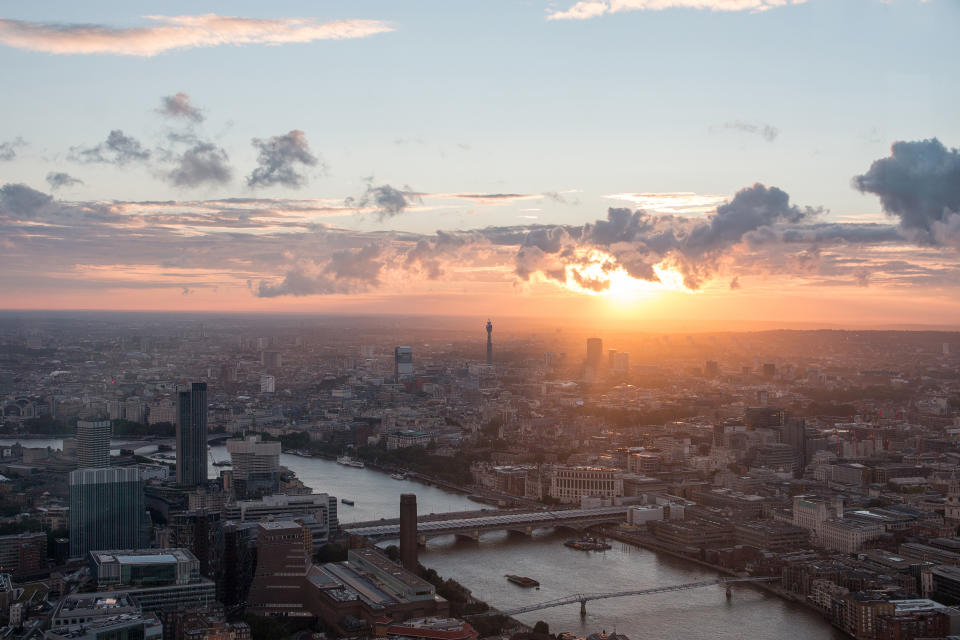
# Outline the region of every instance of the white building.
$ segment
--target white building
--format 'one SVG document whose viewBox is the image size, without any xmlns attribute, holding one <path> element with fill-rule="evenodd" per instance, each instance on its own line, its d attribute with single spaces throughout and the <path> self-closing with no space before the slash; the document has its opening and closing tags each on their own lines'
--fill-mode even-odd
<svg viewBox="0 0 960 640">
<path fill-rule="evenodd" d="M 265 374 L 261 375 L 260 382 L 260 389 L 261 393 L 275 393 L 276 381 L 275 376 Z"/>
<path fill-rule="evenodd" d="M 279 455 L 281 451 L 281 443 L 277 441 L 262 441 L 259 436 L 249 436 L 243 440 L 231 439 L 226 442 L 227 449 L 230 454 L 234 480 L 247 480 L 251 474 L 269 473 L 279 471 Z"/>
<path fill-rule="evenodd" d="M 551 497 L 567 503 L 579 502 L 582 497 L 612 498 L 623 496 L 623 470 L 612 468 L 581 466 L 554 466 L 552 475 L 550 491 Z"/>
</svg>

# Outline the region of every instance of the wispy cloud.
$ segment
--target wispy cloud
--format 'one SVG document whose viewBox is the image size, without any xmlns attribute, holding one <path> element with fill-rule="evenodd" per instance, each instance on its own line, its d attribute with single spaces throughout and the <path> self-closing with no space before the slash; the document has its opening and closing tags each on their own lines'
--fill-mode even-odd
<svg viewBox="0 0 960 640">
<path fill-rule="evenodd" d="M 656 213 L 676 215 L 700 215 L 712 212 L 728 198 L 724 195 L 708 194 L 698 194 L 690 192 L 668 192 L 666 193 L 625 193 L 606 195 L 605 198 L 628 202 L 645 211 Z"/>
<path fill-rule="evenodd" d="M 50 186 L 51 190 L 55 190 L 60 188 L 83 184 L 83 181 L 64 172 L 49 172 L 46 177 L 46 181 Z"/>
<path fill-rule="evenodd" d="M 165 96 L 161 98 L 161 105 L 157 110 L 160 114 L 168 117 L 185 119 L 191 122 L 198 123 L 204 121 L 204 116 L 201 110 L 194 106 L 191 102 L 190 96 L 183 91 L 171 96 Z"/>
<path fill-rule="evenodd" d="M 750 134 L 758 135 L 768 142 L 774 142 L 780 133 L 779 129 L 770 124 L 752 123 L 737 120 L 727 122 L 722 125 L 710 127 L 711 133 L 721 130 L 729 130 L 738 131 Z"/>
<path fill-rule="evenodd" d="M 313 18 L 289 18 L 267 19 L 202 14 L 198 15 L 164 16 L 158 15 L 144 16 L 153 22 L 147 26 L 118 27 L 101 24 L 69 24 L 0 19 L 0 43 L 18 48 L 54 54 L 106 54 L 150 57 L 172 50 L 225 45 L 258 44 L 275 45 L 316 41 L 361 38 L 394 30 L 389 23 L 377 20 L 343 20 L 320 22 Z"/>
<path fill-rule="evenodd" d="M 18 148 L 26 145 L 25 141 L 22 138 L 18 137 L 10 141 L 4 142 L 0 142 L 0 161 L 11 161 L 16 158 L 17 150 Z"/>
<path fill-rule="evenodd" d="M 584 20 L 618 12 L 646 10 L 653 11 L 681 8 L 733 12 L 741 11 L 758 12 L 789 5 L 803 4 L 807 0 L 580 0 L 565 10 L 556 10 L 548 13 L 548 20 Z"/>
</svg>

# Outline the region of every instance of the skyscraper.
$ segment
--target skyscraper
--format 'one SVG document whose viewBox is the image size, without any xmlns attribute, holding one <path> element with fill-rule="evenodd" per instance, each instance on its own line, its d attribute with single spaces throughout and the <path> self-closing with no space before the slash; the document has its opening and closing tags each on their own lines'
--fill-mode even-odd
<svg viewBox="0 0 960 640">
<path fill-rule="evenodd" d="M 93 468 L 104 468 L 110 466 L 110 448 L 111 422 L 107 420 L 79 420 L 77 424 L 77 452 L 78 468 L 82 469 Z"/>
<path fill-rule="evenodd" d="M 207 386 L 205 382 L 191 383 L 191 390 L 179 390 L 178 396 L 176 435 L 176 472 L 177 482 L 180 486 L 189 487 L 199 486 L 207 481 Z"/>
<path fill-rule="evenodd" d="M 69 480 L 70 506 L 69 519 L 70 557 L 83 557 L 89 550 L 134 549 L 143 547 L 145 540 L 145 512 L 142 480 L 139 468 L 135 467 L 119 468 L 79 469 L 70 473 Z"/>
<path fill-rule="evenodd" d="M 603 349 L 603 342 L 601 338 L 587 338 L 587 357 L 586 361 L 588 366 L 595 369 L 599 368 L 602 359 Z"/>
<path fill-rule="evenodd" d="M 487 339 L 486 350 L 486 362 L 488 365 L 492 364 L 493 358 L 492 333 L 493 327 L 492 322 L 488 319 L 486 326 Z"/>
<path fill-rule="evenodd" d="M 403 380 L 411 378 L 413 374 L 413 358 L 412 347 L 406 346 L 397 346 L 395 349 L 395 382 L 398 383 Z"/>
</svg>

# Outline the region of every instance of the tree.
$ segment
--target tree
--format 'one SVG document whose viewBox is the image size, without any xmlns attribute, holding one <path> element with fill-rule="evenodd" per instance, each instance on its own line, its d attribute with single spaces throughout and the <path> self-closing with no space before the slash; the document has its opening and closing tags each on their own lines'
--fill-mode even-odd
<svg viewBox="0 0 960 640">
<path fill-rule="evenodd" d="M 550 634 L 548 623 L 542 620 L 535 623 L 533 628 L 533 632 L 535 633 Z"/>
</svg>

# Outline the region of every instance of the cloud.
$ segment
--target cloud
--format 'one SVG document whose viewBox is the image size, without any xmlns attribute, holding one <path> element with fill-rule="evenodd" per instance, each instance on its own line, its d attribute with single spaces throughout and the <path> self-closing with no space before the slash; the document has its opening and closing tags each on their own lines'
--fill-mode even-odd
<svg viewBox="0 0 960 640">
<path fill-rule="evenodd" d="M 48 195 L 33 189 L 27 185 L 16 183 L 9 183 L 0 188 L 0 214 L 17 216 L 30 220 L 51 207 L 53 199 Z"/>
<path fill-rule="evenodd" d="M 253 138 L 252 145 L 258 150 L 257 167 L 247 178 L 247 185 L 254 188 L 277 185 L 299 188 L 306 182 L 306 176 L 298 171 L 298 165 L 309 167 L 320 165 L 319 159 L 311 153 L 304 132 L 300 130 L 292 130 L 286 134 L 265 139 Z"/>
<path fill-rule="evenodd" d="M 227 45 L 304 43 L 319 40 L 333 40 L 361 38 L 394 30 L 390 24 L 376 20 L 340 20 L 321 23 L 312 18 L 291 18 L 263 19 L 204 14 L 173 16 L 144 16 L 153 23 L 137 27 L 116 27 L 99 24 L 68 24 L 32 22 L 0 18 L 0 42 L 17 48 L 54 54 L 106 54 L 150 57 L 172 50 Z"/>
<path fill-rule="evenodd" d="M 729 283 L 729 290 L 738 290 L 742 288 L 739 278 L 739 276 L 735 276 Z"/>
<path fill-rule="evenodd" d="M 276 284 L 261 280 L 253 293 L 258 297 L 275 297 L 285 295 L 301 296 L 312 295 L 350 294 L 364 292 L 379 286 L 379 276 L 384 264 L 380 259 L 383 249 L 374 243 L 357 250 L 343 250 L 334 252 L 324 267 L 318 267 L 313 261 L 306 261 L 287 271 L 282 281 Z"/>
<path fill-rule="evenodd" d="M 105 141 L 93 147 L 71 147 L 70 159 L 78 162 L 89 163 L 100 163 L 113 164 L 121 166 L 138 161 L 147 161 L 151 155 L 150 150 L 143 147 L 139 141 L 132 137 L 124 134 L 122 130 L 111 130 Z"/>
<path fill-rule="evenodd" d="M 83 181 L 64 172 L 49 172 L 46 176 L 46 180 L 52 190 L 55 190 L 60 188 L 83 184 Z"/>
<path fill-rule="evenodd" d="M 898 217 L 901 230 L 915 241 L 926 244 L 950 244 L 960 248 L 960 234 L 955 233 L 960 227 L 960 149 L 948 149 L 936 138 L 919 141 L 897 141 L 891 147 L 891 156 L 874 161 L 866 173 L 853 177 L 853 186 L 862 192 L 879 195 L 884 212 Z"/>
<path fill-rule="evenodd" d="M 718 129 L 733 130 L 758 135 L 768 142 L 774 142 L 779 134 L 779 130 L 774 126 L 767 124 L 761 124 L 749 123 L 741 121 L 731 121 L 717 127 L 711 127 L 711 131 Z"/>
<path fill-rule="evenodd" d="M 412 190 L 407 184 L 401 191 L 387 184 L 373 187 L 372 178 L 367 181 L 366 191 L 358 198 L 348 197 L 345 201 L 346 206 L 362 209 L 369 207 L 373 208 L 381 221 L 387 218 L 394 217 L 406 211 L 413 202 L 422 202 L 421 195 Z"/>
<path fill-rule="evenodd" d="M 650 10 L 654 11 L 679 8 L 731 12 L 743 11 L 758 12 L 789 5 L 803 4 L 807 0 L 581 0 L 565 10 L 551 11 L 548 15 L 548 20 L 586 20 L 604 15 L 628 11 Z"/>
<path fill-rule="evenodd" d="M 15 159 L 18 148 L 26 145 L 26 142 L 22 138 L 18 137 L 10 141 L 0 143 L 0 161 L 11 161 Z"/>
<path fill-rule="evenodd" d="M 204 116 L 200 110 L 192 105 L 188 94 L 180 92 L 171 96 L 165 96 L 161 98 L 161 106 L 156 110 L 162 115 L 173 118 L 182 118 L 194 123 L 199 123 L 204 120 Z"/>
<path fill-rule="evenodd" d="M 195 187 L 203 185 L 222 185 L 227 183 L 231 180 L 232 172 L 226 152 L 220 147 L 208 142 L 200 142 L 178 157 L 176 167 L 167 174 L 169 181 L 176 186 Z"/>
</svg>

